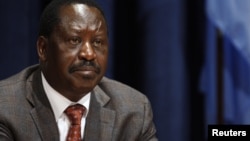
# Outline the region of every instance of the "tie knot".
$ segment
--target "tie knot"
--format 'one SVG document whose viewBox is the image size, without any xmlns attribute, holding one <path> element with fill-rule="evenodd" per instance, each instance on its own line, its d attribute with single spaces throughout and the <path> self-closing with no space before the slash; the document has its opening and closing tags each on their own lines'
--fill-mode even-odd
<svg viewBox="0 0 250 141">
<path fill-rule="evenodd" d="M 72 105 L 68 107 L 65 111 L 65 113 L 68 117 L 71 122 L 72 125 L 80 125 L 81 123 L 81 119 L 85 111 L 85 107 L 79 104 L 75 104 L 77 105 Z"/>
</svg>

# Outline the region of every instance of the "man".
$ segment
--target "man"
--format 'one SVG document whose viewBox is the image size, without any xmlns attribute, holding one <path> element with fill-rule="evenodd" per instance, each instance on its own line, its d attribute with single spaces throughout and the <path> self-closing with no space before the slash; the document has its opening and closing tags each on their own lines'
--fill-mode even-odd
<svg viewBox="0 0 250 141">
<path fill-rule="evenodd" d="M 73 135 L 77 136 L 76 140 L 93 141 L 157 141 L 152 112 L 150 104 L 148 100 L 144 95 L 132 88 L 116 81 L 104 77 L 107 65 L 108 49 L 107 25 L 102 10 L 91 0 L 53 0 L 47 7 L 42 14 L 41 19 L 39 36 L 37 42 L 37 50 L 39 57 L 40 64 L 29 67 L 25 69 L 21 72 L 7 79 L 0 82 L 0 141 L 64 141 L 74 139 Z M 73 105 L 81 106 L 81 111 L 74 111 L 73 113 L 81 114 L 79 121 L 76 126 L 73 121 L 78 115 L 69 116 L 67 112 L 68 107 Z M 75 134 L 69 134 L 72 130 Z"/>
</svg>

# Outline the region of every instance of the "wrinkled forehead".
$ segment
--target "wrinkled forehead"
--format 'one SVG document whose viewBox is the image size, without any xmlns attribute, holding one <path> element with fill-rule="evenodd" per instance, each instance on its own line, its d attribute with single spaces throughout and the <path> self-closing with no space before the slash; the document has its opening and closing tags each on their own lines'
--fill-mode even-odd
<svg viewBox="0 0 250 141">
<path fill-rule="evenodd" d="M 68 25 L 71 26 L 88 26 L 88 28 L 99 28 L 102 26 L 106 26 L 105 20 L 103 16 L 99 10 L 97 8 L 93 7 L 83 4 L 70 4 L 72 5 L 62 6 L 59 12 L 60 24 L 62 24 L 64 26 Z"/>
</svg>

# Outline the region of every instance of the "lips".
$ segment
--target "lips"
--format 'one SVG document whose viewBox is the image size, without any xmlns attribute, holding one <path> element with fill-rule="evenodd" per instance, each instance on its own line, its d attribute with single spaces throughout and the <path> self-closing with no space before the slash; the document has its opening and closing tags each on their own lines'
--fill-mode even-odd
<svg viewBox="0 0 250 141">
<path fill-rule="evenodd" d="M 71 68 L 70 72 L 73 74 L 74 74 L 81 77 L 82 78 L 90 79 L 91 77 L 91 79 L 96 77 L 96 75 L 100 74 L 100 70 L 99 67 L 98 67 L 87 65 L 83 66 L 80 66 Z"/>
<path fill-rule="evenodd" d="M 75 72 L 93 72 L 98 73 L 98 69 L 94 68 L 96 67 L 89 66 L 85 66 L 83 67 L 78 67 L 73 69 L 72 71 Z"/>
<path fill-rule="evenodd" d="M 98 74 L 102 71 L 101 70 L 98 64 L 92 61 L 88 61 L 82 60 L 82 61 L 78 63 L 71 66 L 69 70 L 70 73 L 79 73 L 83 75 L 93 75 Z"/>
</svg>

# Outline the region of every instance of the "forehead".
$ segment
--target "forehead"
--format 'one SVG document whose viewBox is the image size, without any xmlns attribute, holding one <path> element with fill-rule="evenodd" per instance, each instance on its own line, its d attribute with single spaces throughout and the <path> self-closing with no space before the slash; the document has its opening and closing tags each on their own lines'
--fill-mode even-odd
<svg viewBox="0 0 250 141">
<path fill-rule="evenodd" d="M 100 11 L 97 8 L 93 7 L 83 4 L 72 4 L 70 5 L 62 6 L 59 12 L 60 24 L 65 27 L 66 26 L 72 26 L 72 27 L 76 26 L 80 27 L 84 26 L 88 26 L 88 28 L 94 28 L 103 26 L 106 27 L 106 23 L 104 18 Z"/>
</svg>

